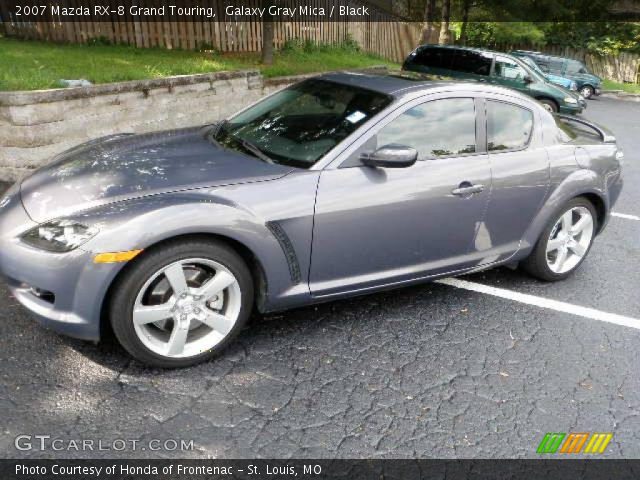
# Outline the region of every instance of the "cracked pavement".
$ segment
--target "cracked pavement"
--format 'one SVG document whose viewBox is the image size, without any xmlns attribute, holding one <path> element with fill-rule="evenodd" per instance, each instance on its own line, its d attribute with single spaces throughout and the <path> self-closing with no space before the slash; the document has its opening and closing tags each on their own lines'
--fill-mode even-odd
<svg viewBox="0 0 640 480">
<path fill-rule="evenodd" d="M 640 331 L 436 284 L 428 284 L 266 316 L 255 316 L 236 342 L 217 360 L 188 369 L 169 371 L 149 369 L 136 362 L 112 341 L 96 345 L 59 336 L 38 326 L 0 285 L 0 456 L 10 458 L 136 457 L 185 458 L 366 458 L 412 457 L 479 458 L 536 457 L 535 450 L 545 432 L 614 432 L 605 457 L 640 458 Z M 573 277 L 557 285 L 538 282 L 517 271 L 499 269 L 467 276 L 469 280 L 638 318 L 640 323 L 640 222 L 613 218 L 604 233 L 597 239 L 587 261 Z M 625 187 L 615 211 L 640 216 L 640 158 L 640 104 L 602 98 L 590 101 L 586 116 L 610 127 L 625 150 Z M 63 439 L 139 440 L 143 444 L 150 439 L 194 440 L 194 451 L 16 451 L 13 440 L 18 434 L 45 435 Z"/>
</svg>

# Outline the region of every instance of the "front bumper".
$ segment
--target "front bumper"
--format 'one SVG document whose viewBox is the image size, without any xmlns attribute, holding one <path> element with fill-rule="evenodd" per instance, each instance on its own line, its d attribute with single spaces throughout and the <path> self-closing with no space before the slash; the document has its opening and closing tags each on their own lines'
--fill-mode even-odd
<svg viewBox="0 0 640 480">
<path fill-rule="evenodd" d="M 565 105 L 560 105 L 559 109 L 559 113 L 565 114 L 569 114 L 573 115 L 581 113 L 587 106 L 586 102 L 581 101 L 575 105 L 563 104 Z"/>
<path fill-rule="evenodd" d="M 599 87 L 596 87 L 594 90 L 594 95 L 598 96 L 601 95 L 602 91 L 603 90 Z"/>
<path fill-rule="evenodd" d="M 101 315 L 103 302 L 109 287 L 122 264 L 93 264 L 92 254 L 79 248 L 70 252 L 62 254 L 51 253 L 32 248 L 20 241 L 18 235 L 36 224 L 28 217 L 18 197 L 16 201 L 11 201 L 0 210 L 0 274 L 6 281 L 14 297 L 44 326 L 60 333 L 77 338 L 96 341 L 100 339 Z"/>
</svg>

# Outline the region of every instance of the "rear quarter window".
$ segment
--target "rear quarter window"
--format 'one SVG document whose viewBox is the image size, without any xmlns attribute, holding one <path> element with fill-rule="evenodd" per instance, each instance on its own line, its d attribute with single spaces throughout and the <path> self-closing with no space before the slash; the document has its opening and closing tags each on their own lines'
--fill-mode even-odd
<svg viewBox="0 0 640 480">
<path fill-rule="evenodd" d="M 522 149 L 528 145 L 533 131 L 533 114 L 530 110 L 513 104 L 489 100 L 487 103 L 487 142 L 488 150 L 495 152 Z"/>
<path fill-rule="evenodd" d="M 581 124 L 577 122 L 572 122 L 559 117 L 553 116 L 557 127 L 557 138 L 560 143 L 570 143 L 577 139 L 587 140 L 591 141 L 600 142 L 602 137 L 594 130 L 586 125 Z"/>
</svg>

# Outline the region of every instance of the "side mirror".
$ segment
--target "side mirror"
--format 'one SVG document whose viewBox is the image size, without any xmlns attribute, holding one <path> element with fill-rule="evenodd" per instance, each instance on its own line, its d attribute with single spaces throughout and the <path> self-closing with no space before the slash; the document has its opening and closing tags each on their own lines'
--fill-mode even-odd
<svg viewBox="0 0 640 480">
<path fill-rule="evenodd" d="M 361 153 L 360 159 L 364 165 L 372 167 L 393 168 L 403 168 L 411 166 L 416 162 L 418 155 L 417 150 L 407 146 L 395 144 L 390 144 L 382 147 L 371 153 Z"/>
<path fill-rule="evenodd" d="M 523 80 L 525 84 L 529 84 L 533 83 L 533 80 L 531 76 L 529 75 L 525 75 L 523 79 Z"/>
</svg>

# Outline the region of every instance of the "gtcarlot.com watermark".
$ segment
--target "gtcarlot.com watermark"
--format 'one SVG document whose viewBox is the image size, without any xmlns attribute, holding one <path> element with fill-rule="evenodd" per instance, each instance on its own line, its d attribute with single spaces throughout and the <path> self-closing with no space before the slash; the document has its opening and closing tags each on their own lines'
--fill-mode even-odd
<svg viewBox="0 0 640 480">
<path fill-rule="evenodd" d="M 36 435 L 22 434 L 15 437 L 14 446 L 19 451 L 76 451 L 81 452 L 94 451 L 98 452 L 123 451 L 194 451 L 194 441 L 181 439 L 154 439 L 144 440 L 117 438 L 112 440 L 98 439 L 66 439 L 53 437 L 49 435 Z"/>
</svg>

